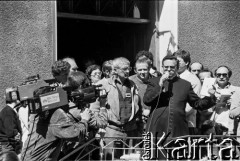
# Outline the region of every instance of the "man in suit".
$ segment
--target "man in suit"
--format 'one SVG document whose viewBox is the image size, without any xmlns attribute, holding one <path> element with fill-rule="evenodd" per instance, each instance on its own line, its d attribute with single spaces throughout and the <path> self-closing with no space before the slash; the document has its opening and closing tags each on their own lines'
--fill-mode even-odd
<svg viewBox="0 0 240 161">
<path fill-rule="evenodd" d="M 195 109 L 203 110 L 211 107 L 215 102 L 214 90 L 210 90 L 209 92 L 211 96 L 200 99 L 197 95 L 192 88 L 191 83 L 178 77 L 177 74 L 179 63 L 176 57 L 172 56 L 167 56 L 163 58 L 163 65 L 164 73 L 161 77 L 157 77 L 150 80 L 145 94 L 143 99 L 145 104 L 151 106 L 151 113 L 147 123 L 146 131 L 151 132 L 154 137 L 162 137 L 163 133 L 167 134 L 170 133 L 169 137 L 176 137 L 185 135 L 189 135 L 188 124 L 186 118 L 186 114 L 185 110 L 187 102 Z"/>
</svg>

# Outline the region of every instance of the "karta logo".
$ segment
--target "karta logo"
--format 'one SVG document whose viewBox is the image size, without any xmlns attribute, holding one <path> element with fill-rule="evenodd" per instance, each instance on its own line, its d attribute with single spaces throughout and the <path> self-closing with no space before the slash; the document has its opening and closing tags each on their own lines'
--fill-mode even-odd
<svg viewBox="0 0 240 161">
<path fill-rule="evenodd" d="M 238 159 L 239 157 L 236 152 L 239 147 L 239 143 L 237 142 L 235 138 L 225 137 L 226 138 L 219 137 L 213 138 L 212 134 L 205 138 L 187 137 L 181 137 L 173 139 L 169 139 L 170 132 L 166 136 L 165 133 L 158 139 L 160 140 L 154 140 L 153 134 L 149 132 L 143 134 L 143 147 L 144 151 L 142 157 L 143 160 L 157 159 L 161 156 L 160 158 L 164 158 L 164 160 L 199 160 L 205 157 L 209 160 L 229 160 Z"/>
</svg>

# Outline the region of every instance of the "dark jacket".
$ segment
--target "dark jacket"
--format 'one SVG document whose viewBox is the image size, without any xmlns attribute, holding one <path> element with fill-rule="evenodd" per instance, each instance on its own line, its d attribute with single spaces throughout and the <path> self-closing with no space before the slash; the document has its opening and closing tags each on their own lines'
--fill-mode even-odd
<svg viewBox="0 0 240 161">
<path fill-rule="evenodd" d="M 53 112 L 48 118 L 44 118 L 44 116 L 40 116 L 33 113 L 30 117 L 30 123 L 29 134 L 24 146 L 21 157 L 22 161 L 56 161 L 60 152 L 62 143 L 64 139 L 79 141 L 85 138 L 87 131 L 87 122 L 84 120 L 78 121 L 70 114 L 65 110 L 59 108 Z"/>
<path fill-rule="evenodd" d="M 189 134 L 188 129 L 188 125 L 186 119 L 185 107 L 187 102 L 194 108 L 199 110 L 203 110 L 209 108 L 215 104 L 215 97 L 211 98 L 212 97 L 207 97 L 200 99 L 194 92 L 192 88 L 190 83 L 178 77 L 176 77 L 172 80 L 165 82 L 162 88 L 160 88 L 159 83 L 160 77 L 156 77 L 158 78 L 153 78 L 149 81 L 147 89 L 143 100 L 145 104 L 151 106 L 151 114 L 149 119 L 148 119 L 146 131 L 152 132 L 154 136 L 162 137 L 164 131 L 166 135 L 170 131 L 171 132 L 170 137 L 174 137 L 181 136 Z"/>
<path fill-rule="evenodd" d="M 14 138 L 19 132 L 21 135 L 21 124 L 17 114 L 10 106 L 7 106 L 0 110 L 0 142 L 7 142 L 12 139 L 14 140 Z"/>
<path fill-rule="evenodd" d="M 150 109 L 150 106 L 145 105 L 143 102 L 143 97 L 146 91 L 147 87 L 147 82 L 148 81 L 144 82 L 138 78 L 137 74 L 133 75 L 128 78 L 133 81 L 136 85 L 138 89 L 138 93 L 141 100 L 141 104 L 143 109 Z"/>
<path fill-rule="evenodd" d="M 6 146 L 2 146 L 2 147 L 4 151 L 8 150 L 15 151 L 16 153 L 15 145 L 17 145 L 19 141 L 21 141 L 20 135 L 22 134 L 21 125 L 19 118 L 16 112 L 10 106 L 6 106 L 1 110 L 0 111 L 0 147 L 2 143 L 3 144 Z M 16 139 L 16 135 L 17 136 L 19 137 L 17 141 Z M 1 146 L 0 148 L 1 150 Z M 8 149 L 5 149 L 6 148 Z"/>
</svg>

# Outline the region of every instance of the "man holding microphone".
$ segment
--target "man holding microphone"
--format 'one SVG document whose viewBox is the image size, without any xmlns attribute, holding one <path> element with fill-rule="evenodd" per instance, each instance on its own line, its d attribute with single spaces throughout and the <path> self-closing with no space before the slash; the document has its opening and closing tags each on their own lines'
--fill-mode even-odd
<svg viewBox="0 0 240 161">
<path fill-rule="evenodd" d="M 179 62 L 176 57 L 172 56 L 165 56 L 162 61 L 164 73 L 161 77 L 157 77 L 150 80 L 145 94 L 143 100 L 145 104 L 151 106 L 151 113 L 147 123 L 146 131 L 151 132 L 154 137 L 162 137 L 163 133 L 167 134 L 170 133 L 170 137 L 176 137 L 185 135 L 189 135 L 188 124 L 186 118 L 186 114 L 185 110 L 186 106 L 186 103 L 189 103 L 193 108 L 201 110 L 207 109 L 214 105 L 215 101 L 214 90 L 209 91 L 211 96 L 200 99 L 197 95 L 193 90 L 191 85 L 189 82 L 178 77 L 177 73 L 179 66 Z"/>
</svg>

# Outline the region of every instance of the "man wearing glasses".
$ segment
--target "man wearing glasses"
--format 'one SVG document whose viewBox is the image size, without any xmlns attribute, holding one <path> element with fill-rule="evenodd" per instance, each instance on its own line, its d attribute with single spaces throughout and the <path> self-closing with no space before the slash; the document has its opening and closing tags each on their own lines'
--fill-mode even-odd
<svg viewBox="0 0 240 161">
<path fill-rule="evenodd" d="M 239 90 L 239 87 L 233 86 L 229 81 L 230 78 L 232 74 L 232 72 L 230 68 L 226 66 L 222 65 L 223 66 L 219 66 L 215 71 L 216 83 L 214 84 L 214 88 L 216 88 L 216 92 L 215 95 L 217 99 L 217 104 L 213 114 L 212 115 L 211 120 L 215 120 L 215 122 L 221 124 L 223 127 L 220 134 L 221 136 L 221 132 L 223 134 L 229 133 L 227 134 L 232 134 L 233 132 L 234 124 L 233 126 L 234 122 L 233 120 L 229 118 L 229 111 L 231 104 L 231 102 L 236 101 L 234 97 L 231 96 L 233 96 L 235 92 Z M 228 100 L 224 101 L 225 102 L 220 102 L 221 100 L 221 95 L 231 95 Z"/>
<path fill-rule="evenodd" d="M 189 82 L 178 77 L 177 74 L 179 66 L 179 62 L 175 56 L 165 56 L 162 61 L 164 73 L 162 77 L 158 77 L 150 79 L 146 92 L 144 96 L 143 100 L 146 105 L 151 106 L 151 110 L 150 117 L 148 118 L 146 130 L 147 131 L 152 133 L 154 137 L 161 137 L 165 132 L 165 135 L 169 134 L 169 137 L 176 137 L 185 135 L 189 135 L 188 123 L 186 119 L 186 112 L 185 114 L 186 103 L 189 103 L 192 107 L 196 109 L 203 110 L 211 107 L 215 102 L 214 90 L 209 91 L 211 97 L 204 97 L 201 100 L 193 90 L 191 85 Z M 153 156 L 157 159 L 167 159 L 163 157 L 165 156 Z M 160 155 L 161 151 L 158 154 Z M 156 155 L 157 153 L 153 153 Z"/>
<path fill-rule="evenodd" d="M 135 137 L 139 136 L 140 130 L 138 130 L 137 121 L 139 120 L 138 116 L 139 110 L 140 112 L 139 105 L 140 103 L 136 86 L 133 81 L 129 80 L 129 73 L 131 69 L 129 60 L 123 57 L 119 57 L 114 59 L 112 65 L 113 63 L 113 68 L 114 74 L 110 78 L 101 80 L 96 84 L 102 84 L 102 89 L 106 90 L 107 96 L 105 102 L 101 102 L 101 104 L 106 104 L 107 109 L 108 113 L 108 125 L 106 128 L 106 132 L 105 137 L 122 137 L 120 138 L 131 137 Z M 121 149 L 114 151 L 115 156 L 112 156 L 112 149 L 109 147 L 117 147 L 122 148 L 123 146 L 121 141 L 116 141 L 115 139 L 111 138 L 108 139 L 106 138 L 105 141 L 107 145 L 105 156 L 107 160 L 117 159 L 123 154 Z M 134 140 L 132 144 L 135 144 Z"/>
</svg>

